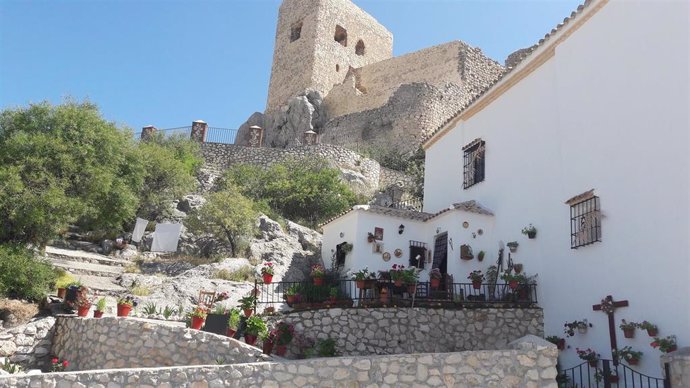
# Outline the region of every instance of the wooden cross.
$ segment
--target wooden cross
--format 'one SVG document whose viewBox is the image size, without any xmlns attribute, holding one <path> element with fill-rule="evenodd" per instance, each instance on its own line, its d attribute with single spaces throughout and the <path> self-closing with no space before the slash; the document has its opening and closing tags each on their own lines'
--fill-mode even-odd
<svg viewBox="0 0 690 388">
<path fill-rule="evenodd" d="M 613 357 L 613 361 L 614 365 L 618 365 L 618 359 L 616 353 L 617 352 L 613 352 L 614 349 L 618 349 L 617 346 L 615 324 L 614 313 L 615 309 L 619 307 L 625 307 L 629 305 L 628 300 L 618 301 L 614 301 L 612 296 L 608 295 L 607 297 L 602 300 L 600 304 L 593 305 L 593 311 L 603 311 L 608 315 L 609 325 L 610 340 Z"/>
</svg>

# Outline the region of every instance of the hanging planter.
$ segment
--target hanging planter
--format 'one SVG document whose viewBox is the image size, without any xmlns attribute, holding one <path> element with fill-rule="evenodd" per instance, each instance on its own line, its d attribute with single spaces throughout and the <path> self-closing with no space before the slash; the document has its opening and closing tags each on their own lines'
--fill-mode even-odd
<svg viewBox="0 0 690 388">
<path fill-rule="evenodd" d="M 516 252 L 519 245 L 517 241 L 511 241 L 513 242 L 509 242 L 505 245 L 507 245 L 511 253 L 515 253 Z"/>
<path fill-rule="evenodd" d="M 654 337 L 658 335 L 658 328 L 656 325 L 649 322 L 645 320 L 637 326 L 642 330 L 646 330 L 648 334 L 650 337 Z"/>
<path fill-rule="evenodd" d="M 522 229 L 522 233 L 528 236 L 529 239 L 533 239 L 536 238 L 537 233 L 537 229 L 531 224 L 528 225 L 530 226 L 527 226 Z"/>
</svg>

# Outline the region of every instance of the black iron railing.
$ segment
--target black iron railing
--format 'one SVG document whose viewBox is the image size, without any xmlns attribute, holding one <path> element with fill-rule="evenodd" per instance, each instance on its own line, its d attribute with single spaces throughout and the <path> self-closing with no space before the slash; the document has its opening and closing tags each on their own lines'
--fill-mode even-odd
<svg viewBox="0 0 690 388">
<path fill-rule="evenodd" d="M 257 281 L 254 286 L 258 290 L 257 305 L 274 306 L 285 302 L 291 307 L 299 309 L 308 309 L 337 306 L 342 307 L 438 307 L 451 308 L 496 307 L 513 308 L 532 307 L 537 304 L 536 284 L 521 284 L 512 289 L 508 284 L 483 284 L 475 286 L 471 283 L 456 283 L 442 284 L 436 289 L 428 282 L 420 282 L 412 285 L 398 284 L 390 280 L 367 280 L 363 281 L 347 280 L 331 280 L 318 286 L 311 281 L 305 282 L 276 282 L 268 284 Z"/>
<path fill-rule="evenodd" d="M 638 372 L 624 364 L 614 364 L 612 360 L 605 359 L 601 359 L 591 364 L 586 362 L 571 368 L 561 371 L 556 378 L 559 388 L 576 388 L 599 387 L 608 388 L 612 387 L 625 388 L 629 387 L 640 388 L 665 388 L 670 387 L 670 383 L 662 378 L 656 378 Z"/>
</svg>

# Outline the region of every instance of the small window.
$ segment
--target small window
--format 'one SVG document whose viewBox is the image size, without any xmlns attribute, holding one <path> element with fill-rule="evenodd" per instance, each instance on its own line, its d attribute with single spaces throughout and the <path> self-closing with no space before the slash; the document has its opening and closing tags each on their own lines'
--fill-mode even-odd
<svg viewBox="0 0 690 388">
<path fill-rule="evenodd" d="M 291 30 L 290 41 L 293 42 L 299 39 L 300 40 L 302 27 L 304 22 L 300 21 L 291 26 Z"/>
<path fill-rule="evenodd" d="M 342 26 L 338 25 L 336 25 L 335 33 L 334 36 L 334 40 L 342 45 L 342 46 L 347 47 L 347 31 Z"/>
<path fill-rule="evenodd" d="M 355 47 L 355 51 L 356 55 L 358 55 L 363 56 L 365 53 L 365 45 L 363 41 L 363 40 L 360 39 L 357 43 Z"/>
<path fill-rule="evenodd" d="M 338 268 L 343 267 L 345 264 L 347 253 L 344 247 L 347 243 L 348 242 L 343 242 L 343 243 L 336 245 L 335 260 L 335 266 Z"/>
<path fill-rule="evenodd" d="M 571 243 L 571 249 L 575 249 L 601 241 L 601 215 L 599 198 L 593 194 L 593 190 L 589 191 L 569 199 L 566 204 L 570 205 Z"/>
<path fill-rule="evenodd" d="M 424 265 L 427 253 L 427 244 L 422 242 L 410 240 L 410 248 L 409 267 L 416 267 L 420 269 L 424 269 Z"/>
<path fill-rule="evenodd" d="M 484 180 L 485 176 L 485 142 L 480 139 L 477 139 L 463 148 L 464 154 L 464 167 L 463 188 L 466 189 Z"/>
</svg>

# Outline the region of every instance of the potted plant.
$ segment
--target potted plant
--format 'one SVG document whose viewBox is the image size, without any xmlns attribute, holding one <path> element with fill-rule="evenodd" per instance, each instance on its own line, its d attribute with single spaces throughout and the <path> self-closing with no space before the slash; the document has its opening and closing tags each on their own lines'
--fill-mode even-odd
<svg viewBox="0 0 690 388">
<path fill-rule="evenodd" d="M 264 321 L 258 316 L 254 315 L 247 318 L 244 338 L 246 343 L 250 345 L 254 345 L 259 335 L 267 331 L 267 327 Z"/>
<path fill-rule="evenodd" d="M 82 287 L 80 282 L 78 281 L 73 281 L 69 283 L 68 283 L 66 287 L 65 296 L 64 300 L 67 304 L 75 302 L 77 298 L 80 288 Z"/>
<path fill-rule="evenodd" d="M 404 268 L 406 268 L 402 265 L 394 264 L 389 272 L 391 280 L 393 281 L 396 287 L 398 287 L 402 286 L 404 279 Z"/>
<path fill-rule="evenodd" d="M 645 320 L 637 326 L 642 330 L 646 330 L 649 336 L 653 337 L 657 336 L 658 332 L 658 328 L 656 325 L 649 322 Z"/>
<path fill-rule="evenodd" d="M 516 273 L 514 274 L 509 271 L 505 271 L 501 276 L 502 279 L 507 283 L 508 283 L 510 289 L 513 290 L 517 289 L 519 284 L 524 282 L 526 281 L 526 277 L 522 274 L 518 274 Z"/>
<path fill-rule="evenodd" d="M 67 287 L 75 281 L 73 277 L 63 269 L 56 269 L 56 273 L 58 276 L 55 285 L 57 289 L 57 297 L 63 299 L 65 298 L 66 294 Z"/>
<path fill-rule="evenodd" d="M 240 305 L 244 312 L 245 317 L 249 318 L 252 315 L 255 304 L 257 299 L 254 295 L 249 295 L 239 299 Z"/>
<path fill-rule="evenodd" d="M 240 310 L 237 308 L 231 308 L 228 315 L 228 322 L 227 326 L 228 326 L 226 334 L 229 337 L 233 337 L 235 334 L 239 326 L 241 318 L 240 314 Z"/>
<path fill-rule="evenodd" d="M 517 274 L 518 274 L 522 273 L 524 266 L 522 263 L 517 263 L 513 264 L 513 271 Z"/>
<path fill-rule="evenodd" d="M 276 347 L 275 346 L 276 355 L 281 356 L 285 356 L 287 349 L 287 345 L 290 344 L 294 337 L 294 326 L 290 324 L 283 321 L 278 321 L 276 325 L 272 332 L 274 335 Z"/>
<path fill-rule="evenodd" d="M 603 379 L 604 380 L 609 383 L 616 384 L 619 382 L 619 377 L 616 373 L 612 371 L 608 371 L 607 373 L 602 370 L 597 369 L 594 376 L 596 381 L 600 383 Z"/>
<path fill-rule="evenodd" d="M 582 334 L 586 333 L 588 327 L 592 327 L 592 323 L 588 323 L 587 319 L 583 319 L 582 321 L 578 321 L 578 320 L 570 322 L 566 322 L 564 325 L 564 332 L 566 336 L 571 337 L 575 335 L 575 330 Z"/>
<path fill-rule="evenodd" d="M 221 293 L 216 299 L 216 303 L 211 311 L 208 312 L 203 328 L 204 331 L 221 335 L 226 334 L 227 330 L 227 323 L 229 319 L 228 309 L 223 305 L 220 302 L 226 299 L 227 293 Z"/>
<path fill-rule="evenodd" d="M 66 360 L 61 360 L 57 357 L 53 357 L 51 361 L 51 372 L 64 372 L 69 365 L 69 362 Z"/>
<path fill-rule="evenodd" d="M 535 238 L 537 233 L 537 229 L 530 223 L 529 226 L 524 227 L 522 230 L 522 234 L 523 234 L 527 235 L 529 239 L 533 239 Z"/>
<path fill-rule="evenodd" d="M 483 261 L 483 260 L 485 256 L 485 252 L 482 250 L 478 253 L 477 258 L 477 259 L 479 262 Z"/>
<path fill-rule="evenodd" d="M 591 367 L 596 367 L 597 363 L 599 359 L 599 355 L 596 352 L 589 348 L 582 350 L 578 348 L 576 348 L 576 352 L 577 352 L 579 358 L 583 360 L 588 362 Z"/>
<path fill-rule="evenodd" d="M 273 352 L 275 341 L 275 339 L 273 333 L 267 331 L 260 334 L 259 337 L 262 343 L 262 350 L 264 354 L 269 355 Z"/>
<path fill-rule="evenodd" d="M 319 286 L 323 285 L 323 279 L 325 275 L 325 269 L 322 265 L 318 264 L 311 266 L 311 272 L 310 274 L 313 279 L 313 281 L 314 285 Z"/>
<path fill-rule="evenodd" d="M 274 273 L 273 263 L 269 262 L 265 262 L 267 263 L 264 263 L 261 269 L 262 279 L 263 277 L 263 282 L 266 284 L 271 284 Z"/>
<path fill-rule="evenodd" d="M 474 270 L 469 274 L 468 279 L 470 279 L 472 283 L 474 289 L 480 289 L 481 287 L 482 282 L 485 278 L 484 275 L 481 270 Z"/>
<path fill-rule="evenodd" d="M 388 288 L 384 287 L 383 287 L 380 292 L 380 300 L 382 304 L 387 304 L 388 302 L 389 295 L 388 294 Z"/>
<path fill-rule="evenodd" d="M 655 337 L 653 342 L 649 344 L 654 348 L 659 348 L 660 352 L 669 353 L 677 350 L 677 341 L 675 335 L 671 335 L 663 338 Z"/>
<path fill-rule="evenodd" d="M 508 246 L 511 253 L 517 252 L 516 251 L 519 245 L 517 241 L 511 241 L 513 242 L 508 242 L 506 245 Z"/>
<path fill-rule="evenodd" d="M 367 239 L 368 243 L 373 243 L 375 240 L 375 235 L 373 233 L 369 232 L 368 231 Z"/>
<path fill-rule="evenodd" d="M 209 311 L 204 307 L 198 306 L 190 313 L 191 319 L 191 328 L 196 330 L 200 330 L 203 325 Z"/>
<path fill-rule="evenodd" d="M 441 277 L 442 279 L 442 274 L 439 268 L 433 268 L 430 272 L 429 276 L 430 278 L 430 287 L 433 289 L 437 289 L 440 287 Z"/>
<path fill-rule="evenodd" d="M 96 303 L 96 309 L 94 312 L 94 317 L 97 318 L 101 318 L 103 315 L 105 311 L 106 307 L 106 301 L 105 297 L 101 297 Z"/>
<path fill-rule="evenodd" d="M 137 303 L 133 297 L 129 295 L 119 298 L 117 302 L 117 317 L 124 317 L 128 316 L 132 308 L 136 307 Z"/>
<path fill-rule="evenodd" d="M 634 338 L 634 335 L 636 327 L 638 327 L 638 324 L 634 322 L 627 322 L 624 318 L 619 326 L 620 328 L 624 333 L 624 337 L 627 338 Z"/>
<path fill-rule="evenodd" d="M 296 302 L 299 295 L 299 289 L 298 285 L 292 285 L 285 291 L 285 295 L 287 303 L 290 306 Z"/>
<path fill-rule="evenodd" d="M 338 294 L 338 288 L 336 287 L 331 287 L 329 291 L 329 302 L 333 304 L 334 303 L 336 302 Z"/>
<path fill-rule="evenodd" d="M 408 289 L 408 294 L 413 295 L 416 291 L 419 274 L 417 268 L 413 267 L 409 267 L 402 270 L 402 281 L 407 285 Z"/>
<path fill-rule="evenodd" d="M 365 268 L 356 272 L 352 275 L 353 281 L 354 279 L 356 283 L 356 287 L 360 289 L 366 288 L 366 281 L 371 278 L 374 274 L 369 272 L 367 267 L 365 267 Z"/>
<path fill-rule="evenodd" d="M 88 298 L 86 294 L 86 287 L 81 287 L 84 291 L 79 293 L 76 300 L 73 304 L 77 308 L 78 316 L 81 317 L 87 317 L 89 311 L 91 307 L 91 302 Z"/>
<path fill-rule="evenodd" d="M 630 346 L 627 346 L 618 350 L 614 350 L 614 355 L 618 358 L 623 360 L 630 365 L 637 365 L 643 353 L 640 351 L 633 351 Z"/>
<path fill-rule="evenodd" d="M 548 336 L 547 335 L 546 340 L 556 345 L 559 351 L 560 350 L 564 350 L 565 348 L 565 339 L 561 337 L 555 336 Z"/>
</svg>

